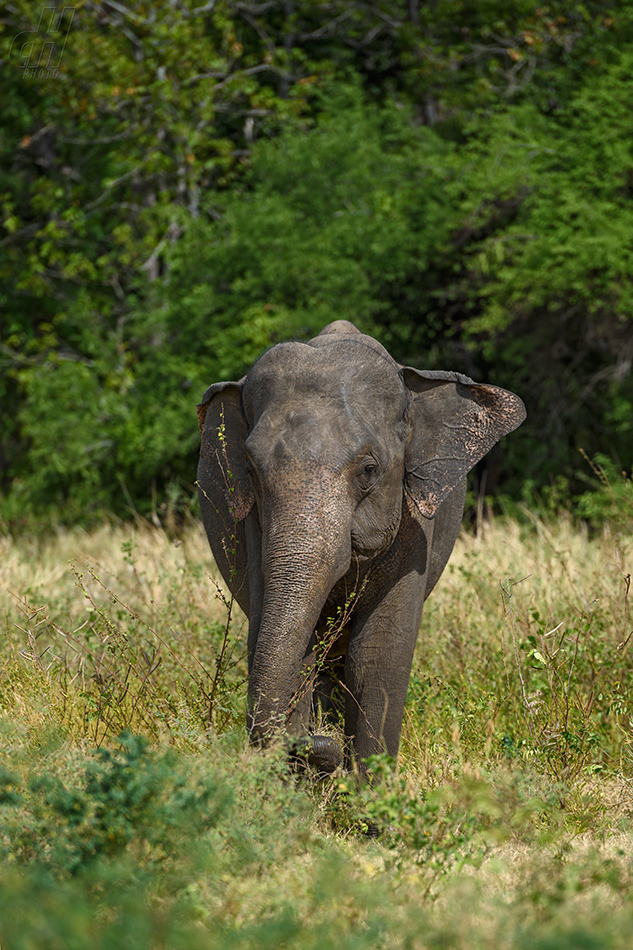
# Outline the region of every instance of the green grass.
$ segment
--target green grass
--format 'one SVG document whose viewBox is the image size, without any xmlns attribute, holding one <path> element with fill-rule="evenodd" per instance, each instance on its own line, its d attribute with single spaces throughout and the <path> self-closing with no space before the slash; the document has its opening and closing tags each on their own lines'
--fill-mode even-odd
<svg viewBox="0 0 633 950">
<path fill-rule="evenodd" d="M 237 610 L 227 629 L 225 605 L 201 528 L 191 525 L 178 542 L 149 527 L 61 533 L 48 542 L 0 540 L 0 736 L 0 945 L 4 948 L 291 948 L 628 948 L 633 941 L 632 631 L 629 589 L 633 534 L 626 524 L 589 534 L 566 519 L 532 521 L 492 521 L 478 537 L 462 534 L 448 569 L 426 607 L 410 689 L 398 769 L 383 756 L 373 760 L 374 783 L 360 790 L 342 773 L 324 782 L 290 774 L 282 748 L 263 754 L 249 750 L 244 727 L 246 623 Z M 379 840 L 362 834 L 370 824 L 382 829 Z"/>
</svg>

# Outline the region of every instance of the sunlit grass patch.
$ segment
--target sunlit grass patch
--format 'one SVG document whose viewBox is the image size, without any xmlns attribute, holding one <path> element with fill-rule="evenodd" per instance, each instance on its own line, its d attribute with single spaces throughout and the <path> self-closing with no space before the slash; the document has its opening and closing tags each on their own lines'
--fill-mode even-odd
<svg viewBox="0 0 633 950">
<path fill-rule="evenodd" d="M 222 669 L 217 670 L 218 645 L 226 634 L 225 594 L 201 531 L 193 529 L 175 543 L 158 529 L 103 527 L 93 535 L 71 531 L 38 545 L 28 541 L 15 545 L 5 538 L 6 555 L 2 569 L 2 612 L 15 675 L 19 680 L 26 665 L 30 666 L 33 686 L 37 683 L 48 693 L 48 711 L 73 731 L 78 729 L 97 744 L 115 737 L 124 728 L 132 728 L 179 741 L 204 736 L 205 730 L 240 718 L 245 668 L 245 618 L 235 606 L 230 633 L 231 649 L 222 657 Z M 241 695 L 233 704 L 233 693 Z"/>
<path fill-rule="evenodd" d="M 630 768 L 632 698 L 630 688 L 633 661 L 629 566 L 633 551 L 631 538 L 604 533 L 592 539 L 565 519 L 549 524 L 536 520 L 532 528 L 505 521 L 486 524 L 483 539 L 462 534 L 443 578 L 426 606 L 410 688 L 404 735 L 405 756 L 425 772 L 428 781 L 462 772 L 465 762 L 471 767 L 521 763 L 566 788 L 595 774 L 617 776 Z"/>
</svg>

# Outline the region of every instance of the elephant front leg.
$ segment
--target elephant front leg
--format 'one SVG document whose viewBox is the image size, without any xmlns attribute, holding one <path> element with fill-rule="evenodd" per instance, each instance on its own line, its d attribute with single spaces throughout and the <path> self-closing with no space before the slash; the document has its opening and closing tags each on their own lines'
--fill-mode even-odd
<svg viewBox="0 0 633 950">
<path fill-rule="evenodd" d="M 398 752 L 405 702 L 424 599 L 424 577 L 415 571 L 400 580 L 368 615 L 356 618 L 348 647 L 345 672 L 346 697 L 345 728 L 353 747 L 354 765 L 362 775 L 365 771 L 363 759 L 385 751 L 395 759 Z"/>
</svg>

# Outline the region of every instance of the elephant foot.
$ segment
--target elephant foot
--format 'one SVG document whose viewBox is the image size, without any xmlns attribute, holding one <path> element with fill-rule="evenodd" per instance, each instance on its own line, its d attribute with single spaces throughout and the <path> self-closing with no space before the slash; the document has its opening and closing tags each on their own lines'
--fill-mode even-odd
<svg viewBox="0 0 633 950">
<path fill-rule="evenodd" d="M 375 823 L 369 821 L 365 821 L 365 827 L 362 833 L 364 837 L 372 838 L 374 839 L 381 838 L 383 834 L 383 829 L 379 828 L 381 827 Z"/>
<path fill-rule="evenodd" d="M 291 761 L 297 765 L 307 764 L 313 767 L 320 773 L 329 774 L 335 771 L 343 762 L 343 754 L 341 748 L 337 742 L 329 737 L 320 735 L 314 735 L 295 740 L 291 745 L 290 752 Z"/>
</svg>

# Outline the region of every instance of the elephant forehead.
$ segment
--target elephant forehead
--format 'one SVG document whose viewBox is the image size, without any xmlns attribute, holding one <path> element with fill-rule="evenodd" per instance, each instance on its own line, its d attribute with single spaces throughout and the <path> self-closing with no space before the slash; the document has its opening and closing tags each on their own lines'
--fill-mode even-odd
<svg viewBox="0 0 633 950">
<path fill-rule="evenodd" d="M 402 418 L 407 404 L 407 393 L 394 361 L 369 347 L 350 341 L 341 342 L 317 348 L 303 344 L 280 344 L 266 353 L 248 374 L 244 388 L 244 402 L 247 413 L 255 423 L 265 410 L 276 409 L 286 412 L 291 409 L 303 417 L 313 419 L 322 413 L 335 412 L 346 420 L 359 419 L 369 422 L 368 415 L 376 421 L 393 422 Z"/>
<path fill-rule="evenodd" d="M 283 462 L 286 466 L 292 459 L 299 465 L 306 463 L 325 462 L 337 465 L 343 464 L 372 442 L 370 426 L 362 426 L 312 396 L 307 400 L 266 409 L 259 417 L 246 441 L 246 449 L 252 460 L 260 465 Z"/>
</svg>

